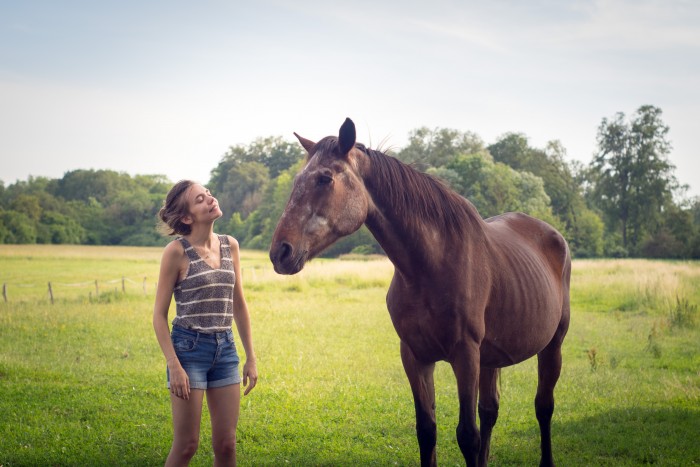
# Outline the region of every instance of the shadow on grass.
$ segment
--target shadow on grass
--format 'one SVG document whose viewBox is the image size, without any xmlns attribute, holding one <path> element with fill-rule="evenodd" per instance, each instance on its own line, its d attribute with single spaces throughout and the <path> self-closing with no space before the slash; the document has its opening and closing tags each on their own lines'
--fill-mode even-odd
<svg viewBox="0 0 700 467">
<path fill-rule="evenodd" d="M 700 407 L 694 409 L 669 407 L 656 409 L 642 408 L 614 409 L 573 422 L 565 423 L 553 423 L 555 459 L 562 465 L 687 465 L 700 464 Z"/>
</svg>

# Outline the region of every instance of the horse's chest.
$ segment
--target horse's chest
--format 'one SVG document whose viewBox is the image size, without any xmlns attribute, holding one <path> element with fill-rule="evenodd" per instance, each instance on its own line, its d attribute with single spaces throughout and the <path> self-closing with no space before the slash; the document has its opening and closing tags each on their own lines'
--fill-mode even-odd
<svg viewBox="0 0 700 467">
<path fill-rule="evenodd" d="M 438 307 L 429 305 L 417 298 L 411 299 L 406 296 L 394 299 L 389 296 L 387 302 L 389 313 L 396 331 L 400 339 L 409 346 L 417 358 L 427 361 L 447 360 L 455 345 L 460 340 L 461 330 L 465 328 L 459 313 L 449 307 Z"/>
</svg>

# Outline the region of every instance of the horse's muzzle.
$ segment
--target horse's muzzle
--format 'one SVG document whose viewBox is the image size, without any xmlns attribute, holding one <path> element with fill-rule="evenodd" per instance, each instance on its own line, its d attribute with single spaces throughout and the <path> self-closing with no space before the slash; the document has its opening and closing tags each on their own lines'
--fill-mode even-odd
<svg viewBox="0 0 700 467">
<path fill-rule="evenodd" d="M 290 275 L 298 273 L 303 267 L 305 262 L 303 254 L 296 254 L 292 245 L 287 242 L 279 242 L 279 243 L 271 247 L 269 255 L 275 271 L 276 273 Z"/>
</svg>

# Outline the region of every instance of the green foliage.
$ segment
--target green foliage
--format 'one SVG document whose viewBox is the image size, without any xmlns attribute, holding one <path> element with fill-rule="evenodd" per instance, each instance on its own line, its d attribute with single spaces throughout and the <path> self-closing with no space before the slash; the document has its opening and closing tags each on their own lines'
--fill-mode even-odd
<svg viewBox="0 0 700 467">
<path fill-rule="evenodd" d="M 640 107 L 630 121 L 626 121 L 624 114 L 620 112 L 611 120 L 603 119 L 598 131 L 598 141 L 599 151 L 591 163 L 593 188 L 592 199 L 604 214 L 608 231 L 621 233 L 622 247 L 633 255 L 652 254 L 669 254 L 671 249 L 682 255 L 682 244 L 666 245 L 667 251 L 662 252 L 659 247 L 672 241 L 670 230 L 663 228 L 665 212 L 673 205 L 673 192 L 679 188 L 673 172 L 675 168 L 668 158 L 672 146 L 666 137 L 670 129 L 661 119 L 661 109 L 649 105 Z"/>
<path fill-rule="evenodd" d="M 544 149 L 537 149 L 530 146 L 526 137 L 521 134 L 509 133 L 488 148 L 495 161 L 505 164 L 518 171 L 531 173 L 542 180 L 546 194 L 549 198 L 553 217 L 542 217 L 560 230 L 567 237 L 573 254 L 577 257 L 598 256 L 602 254 L 603 230 L 599 228 L 598 215 L 586 206 L 581 186 L 585 180 L 577 180 L 576 167 L 565 163 L 566 151 L 559 141 L 550 141 Z"/>
<path fill-rule="evenodd" d="M 507 133 L 487 148 L 477 134 L 451 129 L 422 127 L 410 132 L 408 144 L 395 157 L 437 177 L 474 203 L 482 216 L 489 217 L 508 211 L 522 211 L 547 221 L 563 233 L 575 258 L 599 257 L 700 258 L 700 199 L 683 199 L 669 160 L 668 128 L 661 120 L 660 108 L 642 106 L 630 122 L 620 113 L 613 120 L 603 119 L 598 132 L 599 153 L 588 166 L 566 160 L 566 149 L 555 139 L 542 148 L 532 147 L 524 134 Z M 34 177 L 9 185 L 0 184 L 0 243 L 77 243 L 99 245 L 162 245 L 167 241 L 156 233 L 157 213 L 172 182 L 160 175 L 130 175 L 107 170 L 74 170 L 57 179 Z M 218 199 L 225 216 L 217 223 L 217 230 L 235 236 L 245 248 L 267 250 L 277 222 L 287 202 L 295 174 L 303 167 L 305 154 L 301 146 L 278 137 L 257 138 L 250 144 L 231 147 L 212 171 L 208 186 Z M 336 256 L 356 250 L 381 253 L 380 247 L 365 228 L 333 245 L 323 255 Z"/>
<path fill-rule="evenodd" d="M 293 179 L 294 175 L 301 166 L 301 161 L 294 166 L 281 173 L 273 182 L 269 184 L 264 194 L 264 200 L 259 209 L 252 213 L 245 222 L 245 234 L 243 244 L 248 248 L 267 250 L 269 247 L 277 221 L 280 218 L 292 189 Z"/>
<path fill-rule="evenodd" d="M 31 178 L 27 181 L 14 184 L 3 191 L 0 200 L 0 243 L 55 243 L 120 244 L 156 245 L 164 243 L 155 232 L 156 215 L 171 184 L 166 178 L 156 175 L 132 177 L 126 174 L 107 170 L 77 170 L 66 173 L 62 179 Z"/>
<path fill-rule="evenodd" d="M 81 244 L 84 240 L 86 235 L 85 230 L 77 221 L 72 218 L 55 211 L 44 211 L 41 216 L 38 226 L 40 232 L 38 240 L 37 238 L 38 243 L 69 244 Z"/>
<path fill-rule="evenodd" d="M 599 257 L 603 255 L 603 244 L 604 225 L 599 216 L 589 209 L 584 208 L 576 215 L 574 225 L 569 227 L 568 232 L 570 232 L 570 246 L 576 257 L 581 258 Z"/>
<path fill-rule="evenodd" d="M 264 195 L 270 182 L 299 162 L 303 157 L 303 151 L 299 145 L 286 142 L 279 137 L 257 138 L 248 146 L 241 145 L 230 147 L 217 166 L 212 170 L 209 185 L 210 190 L 218 196 L 221 208 L 227 217 L 239 212 L 241 218 L 245 219 L 265 202 Z"/>
<path fill-rule="evenodd" d="M 457 130 L 442 128 L 431 130 L 426 127 L 422 127 L 411 132 L 408 145 L 397 154 L 397 158 L 409 164 L 422 171 L 426 171 L 430 168 L 438 168 L 448 165 L 458 154 L 476 154 L 485 152 L 483 142 L 476 134 L 468 132 L 461 132 Z"/>
<path fill-rule="evenodd" d="M 553 217 L 549 203 L 549 198 L 545 192 L 542 180 L 527 172 L 519 172 L 504 164 L 494 162 L 488 155 L 478 154 L 458 156 L 446 167 L 458 176 L 458 186 L 461 187 L 460 193 L 475 205 L 483 217 L 489 217 L 511 211 L 520 211 L 553 222 Z"/>
<path fill-rule="evenodd" d="M 8 211 L 0 211 L 0 223 L 2 226 L 0 233 L 3 237 L 3 242 L 13 244 L 35 243 L 37 238 L 36 223 L 25 213 L 12 210 Z"/>
</svg>

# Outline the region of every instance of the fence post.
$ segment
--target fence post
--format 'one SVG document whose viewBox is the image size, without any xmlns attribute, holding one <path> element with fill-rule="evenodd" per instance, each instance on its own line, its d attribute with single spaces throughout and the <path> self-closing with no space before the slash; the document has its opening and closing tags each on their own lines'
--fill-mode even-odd
<svg viewBox="0 0 700 467">
<path fill-rule="evenodd" d="M 123 275 L 122 278 L 122 292 L 125 293 L 125 279 Z"/>
<path fill-rule="evenodd" d="M 3 283 L 3 294 L 4 302 L 7 303 L 7 290 L 6 283 Z"/>
<path fill-rule="evenodd" d="M 98 280 L 95 280 L 95 287 L 96 293 L 96 297 L 100 296 L 99 295 Z"/>
<path fill-rule="evenodd" d="M 143 279 L 143 291 L 144 295 L 147 295 L 146 286 L 147 279 L 145 276 Z"/>
<path fill-rule="evenodd" d="M 51 303 L 52 305 L 54 304 L 54 300 L 51 283 L 49 280 L 48 285 L 48 290 L 50 298 Z"/>
</svg>

